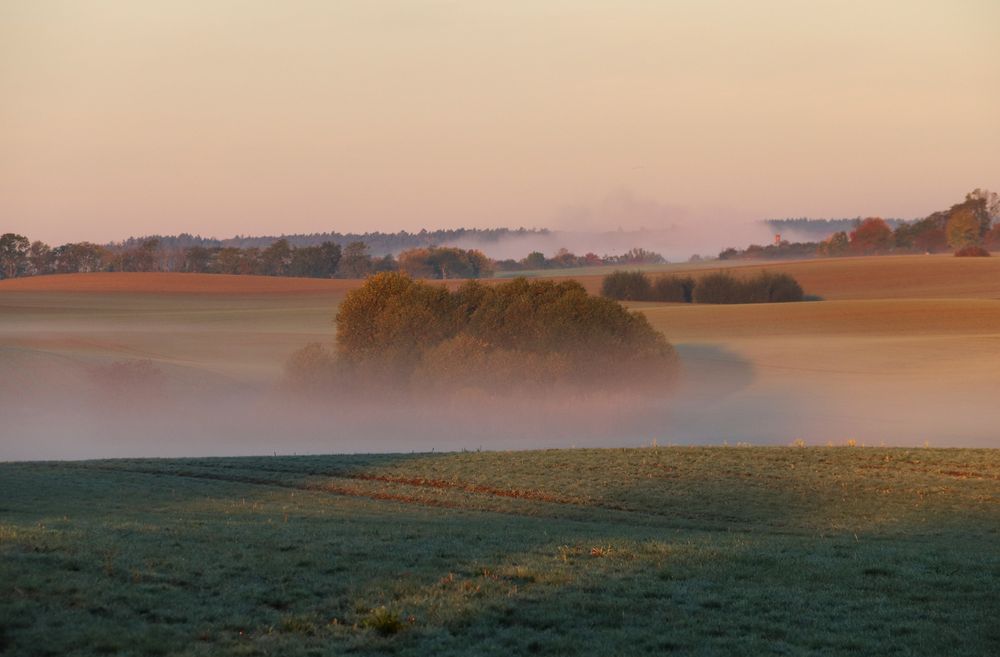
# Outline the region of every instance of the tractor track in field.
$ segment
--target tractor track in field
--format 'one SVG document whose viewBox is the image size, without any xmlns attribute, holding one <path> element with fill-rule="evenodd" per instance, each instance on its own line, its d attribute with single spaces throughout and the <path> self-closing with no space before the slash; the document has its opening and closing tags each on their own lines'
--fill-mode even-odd
<svg viewBox="0 0 1000 657">
<path fill-rule="evenodd" d="M 392 491 L 366 489 L 345 484 L 327 483 L 292 482 L 247 475 L 177 470 L 173 471 L 150 468 L 123 467 L 53 463 L 52 467 L 134 474 L 247 484 L 312 492 L 328 493 L 341 496 L 399 503 L 435 508 L 576 521 L 594 522 L 592 515 L 595 510 L 608 512 L 610 516 L 599 519 L 603 522 L 654 525 L 662 529 L 715 532 L 750 532 L 750 527 L 736 527 L 748 524 L 748 519 L 731 516 L 708 517 L 704 514 L 692 515 L 660 513 L 632 508 L 619 504 L 590 501 L 574 501 L 539 492 L 516 489 L 498 489 L 485 486 L 419 478 L 392 477 L 362 473 L 339 475 L 325 473 L 321 476 L 351 481 L 388 483 L 403 486 L 469 494 L 482 501 L 497 502 L 502 500 L 540 506 L 533 508 L 517 509 L 465 504 L 458 500 L 438 499 Z M 770 528 L 771 533 L 796 535 L 799 533 Z M 546 507 L 563 509 L 569 513 L 544 512 Z"/>
</svg>

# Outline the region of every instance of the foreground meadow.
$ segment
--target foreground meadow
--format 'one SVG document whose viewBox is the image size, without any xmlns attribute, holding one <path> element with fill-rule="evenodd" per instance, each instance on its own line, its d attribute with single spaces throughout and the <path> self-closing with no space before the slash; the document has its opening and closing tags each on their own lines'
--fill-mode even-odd
<svg viewBox="0 0 1000 657">
<path fill-rule="evenodd" d="M 0 465 L 0 652 L 11 655 L 288 655 L 731 654 L 985 655 L 1000 652 L 1000 452 L 989 450 L 834 448 L 647 448 L 636 449 L 476 453 L 11 463 Z"/>
</svg>

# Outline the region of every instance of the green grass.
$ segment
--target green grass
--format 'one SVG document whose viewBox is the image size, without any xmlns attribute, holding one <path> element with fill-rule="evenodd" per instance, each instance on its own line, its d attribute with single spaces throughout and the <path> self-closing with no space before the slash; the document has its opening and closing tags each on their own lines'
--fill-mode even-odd
<svg viewBox="0 0 1000 657">
<path fill-rule="evenodd" d="M 671 448 L 616 450 L 68 462 L 0 464 L 0 653 L 12 655 L 253 655 L 772 654 L 986 655 L 1000 652 L 1000 451 L 849 448 Z"/>
</svg>

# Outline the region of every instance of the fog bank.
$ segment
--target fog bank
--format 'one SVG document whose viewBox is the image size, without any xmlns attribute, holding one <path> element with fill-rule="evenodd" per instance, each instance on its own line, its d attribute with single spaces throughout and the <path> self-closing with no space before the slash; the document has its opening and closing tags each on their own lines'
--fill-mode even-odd
<svg viewBox="0 0 1000 657">
<path fill-rule="evenodd" d="M 462 393 L 438 398 L 371 392 L 363 397 L 295 396 L 276 385 L 249 385 L 222 379 L 204 380 L 200 386 L 161 377 L 124 383 L 109 381 L 74 363 L 22 358 L 16 386 L 0 386 L 0 460 L 81 459 L 119 457 L 165 457 L 327 453 L 450 451 L 705 444 L 790 444 L 799 438 L 812 445 L 845 445 L 849 439 L 867 445 L 998 446 L 994 430 L 1000 420 L 991 389 L 980 395 L 943 391 L 925 381 L 899 387 L 829 385 L 821 396 L 812 383 L 799 387 L 761 380 L 758 365 L 714 344 L 678 344 L 683 369 L 675 388 L 627 393 L 608 391 L 584 393 L 553 389 L 539 395 Z"/>
</svg>

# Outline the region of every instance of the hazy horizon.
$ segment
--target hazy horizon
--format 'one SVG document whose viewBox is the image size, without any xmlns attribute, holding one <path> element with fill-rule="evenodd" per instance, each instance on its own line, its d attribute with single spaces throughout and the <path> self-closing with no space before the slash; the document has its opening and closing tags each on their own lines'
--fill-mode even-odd
<svg viewBox="0 0 1000 657">
<path fill-rule="evenodd" d="M 880 216 L 917 217 L 947 207 L 1000 171 L 1000 40 L 996 39 L 1000 5 L 986 0 L 941 3 L 892 0 L 865 3 L 731 2 L 450 2 L 193 2 L 9 0 L 0 7 L 0 221 L 4 228 L 52 243 L 119 240 L 130 235 L 189 233 L 216 235 L 502 226 L 592 230 L 681 227 L 693 240 L 763 218 Z"/>
</svg>

